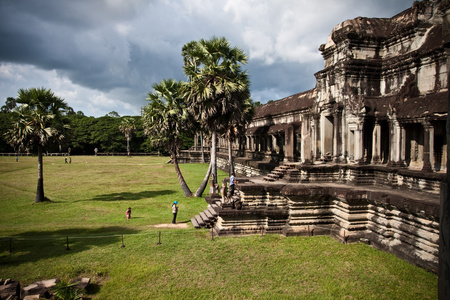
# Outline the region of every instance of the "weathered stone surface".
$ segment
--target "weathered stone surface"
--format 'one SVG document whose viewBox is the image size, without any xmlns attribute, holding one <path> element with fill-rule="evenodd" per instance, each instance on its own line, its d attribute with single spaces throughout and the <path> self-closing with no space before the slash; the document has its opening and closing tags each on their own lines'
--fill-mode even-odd
<svg viewBox="0 0 450 300">
<path fill-rule="evenodd" d="M 91 282 L 91 278 L 85 277 L 81 277 L 83 278 L 78 278 L 72 281 L 72 283 L 78 283 L 77 288 L 80 289 L 85 290 L 90 283 Z"/>
<path fill-rule="evenodd" d="M 19 299 L 20 293 L 20 283 L 17 281 L 9 279 L 4 280 L 6 281 L 0 280 L 0 299 Z"/>
<path fill-rule="evenodd" d="M 57 279 L 51 279 L 49 280 L 39 281 L 26 286 L 22 288 L 21 293 L 20 291 L 21 298 L 23 298 L 27 296 L 33 296 L 37 295 L 40 297 L 45 298 L 49 298 L 51 295 L 51 288 L 55 286 L 59 280 Z M 35 298 L 30 298 L 33 299 Z"/>
<path fill-rule="evenodd" d="M 296 184 L 248 183 L 240 187 L 243 210 L 229 209 L 218 209 L 218 220 L 213 230 L 219 235 L 239 235 L 246 234 L 279 233 L 287 236 L 300 235 L 330 235 L 343 242 L 355 242 L 364 239 L 375 247 L 393 253 L 405 260 L 437 273 L 438 260 L 439 222 L 439 196 L 404 191 L 380 189 L 374 187 L 350 186 L 334 184 Z M 421 197 L 426 196 L 426 201 Z"/>
</svg>

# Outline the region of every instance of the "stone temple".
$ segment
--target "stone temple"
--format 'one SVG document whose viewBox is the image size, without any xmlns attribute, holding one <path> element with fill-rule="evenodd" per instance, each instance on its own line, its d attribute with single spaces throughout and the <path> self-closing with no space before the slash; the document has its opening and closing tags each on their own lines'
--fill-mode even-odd
<svg viewBox="0 0 450 300">
<path fill-rule="evenodd" d="M 316 84 L 315 88 L 257 107 L 254 117 L 244 133 L 233 145 L 236 172 L 238 177 L 238 209 L 226 201 L 212 201 L 214 207 L 207 216 L 199 217 L 193 221 L 210 227 L 218 235 L 279 233 L 287 236 L 327 234 L 343 242 L 362 241 L 434 272 L 438 270 L 440 186 L 447 176 L 447 132 L 446 128 L 448 81 L 447 58 L 443 36 L 445 15 L 449 7 L 449 0 L 424 0 L 391 18 L 370 18 L 360 17 L 342 22 L 333 28 L 325 43 L 319 46 L 324 62 L 324 68 L 315 74 Z M 219 139 L 218 166 L 228 172 L 228 141 Z M 185 161 L 197 161 L 200 156 L 198 145 L 181 155 Z"/>
</svg>

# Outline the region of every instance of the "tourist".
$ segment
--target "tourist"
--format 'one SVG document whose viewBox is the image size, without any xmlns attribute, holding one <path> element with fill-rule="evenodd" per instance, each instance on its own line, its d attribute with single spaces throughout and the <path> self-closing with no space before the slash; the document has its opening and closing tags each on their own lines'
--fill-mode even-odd
<svg viewBox="0 0 450 300">
<path fill-rule="evenodd" d="M 231 198 L 234 194 L 235 187 L 235 183 L 237 183 L 237 181 L 235 179 L 235 173 L 233 172 L 230 177 L 229 182 L 230 195 L 229 198 Z"/>
<path fill-rule="evenodd" d="M 172 205 L 173 220 L 172 221 L 173 224 L 176 224 L 176 220 L 178 209 L 177 205 L 178 203 L 179 202 L 175 201 L 174 202 Z"/>
<path fill-rule="evenodd" d="M 129 207 L 126 212 L 126 214 L 127 220 L 131 218 L 131 207 Z"/>
</svg>

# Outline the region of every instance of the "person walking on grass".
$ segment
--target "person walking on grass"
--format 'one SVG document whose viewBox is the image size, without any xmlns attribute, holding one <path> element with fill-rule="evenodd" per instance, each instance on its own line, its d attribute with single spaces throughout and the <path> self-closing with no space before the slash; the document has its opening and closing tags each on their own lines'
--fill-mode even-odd
<svg viewBox="0 0 450 300">
<path fill-rule="evenodd" d="M 129 207 L 126 212 L 126 215 L 128 221 L 131 217 L 131 207 Z"/>
<path fill-rule="evenodd" d="M 178 202 L 176 201 L 174 201 L 174 203 L 172 205 L 173 220 L 172 221 L 173 224 L 176 224 L 176 219 L 178 211 L 178 205 L 177 207 Z"/>
</svg>

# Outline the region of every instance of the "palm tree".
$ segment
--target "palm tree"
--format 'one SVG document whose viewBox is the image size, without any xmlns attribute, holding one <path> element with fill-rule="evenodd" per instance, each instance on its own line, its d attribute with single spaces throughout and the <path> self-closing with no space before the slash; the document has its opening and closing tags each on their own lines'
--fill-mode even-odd
<svg viewBox="0 0 450 300">
<path fill-rule="evenodd" d="M 136 132 L 136 124 L 135 119 L 134 119 L 130 117 L 125 117 L 119 126 L 119 130 L 124 134 L 127 141 L 127 153 L 129 157 L 130 155 L 130 147 L 129 143 L 131 139 L 133 131 L 134 132 Z"/>
<path fill-rule="evenodd" d="M 186 109 L 185 103 L 182 97 L 182 91 L 183 83 L 172 79 L 166 79 L 153 85 L 153 92 L 148 93 L 147 99 L 150 103 L 145 108 L 143 120 L 144 133 L 150 136 L 151 143 L 156 146 L 164 146 L 170 152 L 171 158 L 175 168 L 179 182 L 186 197 L 193 195 L 185 181 L 179 168 L 177 156 L 182 143 L 180 134 L 187 129 L 191 121 Z"/>
<path fill-rule="evenodd" d="M 238 106 L 238 109 L 232 111 L 226 117 L 227 122 L 224 122 L 222 131 L 224 132 L 224 136 L 228 141 L 229 172 L 230 175 L 234 173 L 234 164 L 232 152 L 232 144 L 236 137 L 243 133 L 245 127 L 251 120 L 254 114 L 254 107 L 253 102 L 249 95 L 245 93 L 241 93 L 240 95 L 237 95 L 236 101 L 240 101 L 243 105 Z M 239 97 L 243 97 L 240 100 Z M 244 99 L 244 101 L 241 100 Z"/>
<path fill-rule="evenodd" d="M 205 130 L 211 133 L 211 159 L 210 163 L 211 167 L 212 179 L 210 194 L 216 192 L 217 176 L 216 152 L 217 148 L 217 131 L 220 125 L 224 121 L 223 117 L 240 106 L 239 101 L 235 101 L 234 96 L 238 93 L 247 93 L 249 80 L 246 71 L 241 70 L 241 65 L 246 64 L 248 60 L 247 55 L 240 49 L 236 47 L 231 47 L 229 42 L 224 38 L 213 37 L 209 40 L 192 41 L 183 46 L 182 50 L 182 54 L 184 61 L 184 72 L 187 76 L 189 80 L 187 84 L 185 96 L 189 104 L 190 111 L 202 125 Z"/>
<path fill-rule="evenodd" d="M 15 147 L 19 152 L 24 150 L 37 152 L 38 158 L 38 179 L 35 203 L 43 202 L 45 200 L 43 178 L 43 153 L 46 147 L 56 144 L 61 145 L 65 141 L 69 127 L 67 123 L 66 114 L 69 107 L 64 100 L 56 96 L 50 89 L 40 88 L 32 88 L 28 89 L 20 89 L 16 101 L 20 106 L 13 111 L 14 117 L 14 122 L 12 128 L 8 131 L 7 135 L 9 143 Z"/>
</svg>

